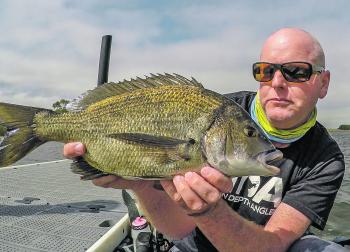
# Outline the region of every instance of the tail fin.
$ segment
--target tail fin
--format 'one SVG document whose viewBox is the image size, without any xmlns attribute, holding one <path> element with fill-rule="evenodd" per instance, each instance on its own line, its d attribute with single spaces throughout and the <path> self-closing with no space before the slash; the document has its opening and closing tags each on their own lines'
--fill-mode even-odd
<svg viewBox="0 0 350 252">
<path fill-rule="evenodd" d="M 32 150 L 40 145 L 44 143 L 44 141 L 42 141 L 36 136 L 34 131 L 35 125 L 33 121 L 35 114 L 42 111 L 50 111 L 50 110 L 17 105 L 4 103 L 0 103 L 0 126 L 5 127 L 5 133 L 2 140 L 0 135 L 0 167 L 7 166 L 15 162 L 23 157 Z"/>
</svg>

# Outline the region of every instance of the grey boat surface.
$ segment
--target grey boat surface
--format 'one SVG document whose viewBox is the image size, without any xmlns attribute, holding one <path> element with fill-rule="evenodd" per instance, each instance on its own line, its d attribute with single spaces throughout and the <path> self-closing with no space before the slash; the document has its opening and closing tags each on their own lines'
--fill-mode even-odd
<svg viewBox="0 0 350 252">
<path fill-rule="evenodd" d="M 102 188 L 95 186 L 89 181 L 81 181 L 78 176 L 70 171 L 71 160 L 63 159 L 59 160 L 49 161 L 34 162 L 39 155 L 41 160 L 52 159 L 46 152 L 48 146 L 58 151 L 62 151 L 62 145 L 55 143 L 47 143 L 44 148 L 39 148 L 16 165 L 0 169 L 0 251 L 90 251 L 113 251 L 129 232 L 127 209 L 123 202 L 120 190 Z"/>
</svg>

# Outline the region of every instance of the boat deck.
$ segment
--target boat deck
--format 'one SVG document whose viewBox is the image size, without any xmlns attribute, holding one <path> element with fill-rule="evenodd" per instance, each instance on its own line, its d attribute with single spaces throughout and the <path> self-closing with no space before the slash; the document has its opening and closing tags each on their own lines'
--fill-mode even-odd
<svg viewBox="0 0 350 252">
<path fill-rule="evenodd" d="M 123 203 L 120 190 L 102 188 L 95 186 L 89 181 L 81 181 L 78 176 L 70 171 L 70 160 L 63 159 L 45 162 L 47 160 L 57 159 L 57 155 L 53 157 L 47 154 L 51 148 L 61 151 L 63 146 L 51 143 L 51 145 L 42 146 L 23 160 L 8 168 L 0 169 L 0 251 L 113 251 L 113 247 L 123 239 L 127 232 L 127 227 L 120 233 L 116 233 L 115 224 L 120 225 L 125 220 L 127 209 Z M 110 240 L 108 248 L 106 242 L 100 242 L 104 239 Z"/>
</svg>

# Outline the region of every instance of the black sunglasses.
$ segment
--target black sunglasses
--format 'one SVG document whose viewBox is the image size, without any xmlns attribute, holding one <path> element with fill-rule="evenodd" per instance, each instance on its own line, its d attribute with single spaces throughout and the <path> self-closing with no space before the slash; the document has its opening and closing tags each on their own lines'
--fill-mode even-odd
<svg viewBox="0 0 350 252">
<path fill-rule="evenodd" d="M 272 80 L 276 71 L 276 70 L 280 70 L 285 79 L 289 82 L 304 82 L 309 80 L 313 73 L 320 73 L 326 69 L 320 66 L 314 66 L 307 62 L 289 62 L 282 64 L 277 64 L 265 62 L 257 62 L 253 64 L 253 75 L 255 79 L 260 82 L 267 82 Z"/>
</svg>

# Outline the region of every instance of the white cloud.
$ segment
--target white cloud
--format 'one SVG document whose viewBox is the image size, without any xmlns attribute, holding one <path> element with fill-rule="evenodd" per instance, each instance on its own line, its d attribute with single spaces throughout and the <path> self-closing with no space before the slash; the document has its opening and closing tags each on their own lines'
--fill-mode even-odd
<svg viewBox="0 0 350 252">
<path fill-rule="evenodd" d="M 278 5 L 269 1 L 218 1 L 214 6 L 210 1 L 178 2 L 165 3 L 156 1 L 152 6 L 141 5 L 136 1 L 66 1 L 62 0 L 52 1 L 37 0 L 33 1 L 10 0 L 1 2 L 0 17 L 0 30 L 3 34 L 0 38 L 0 100 L 9 102 L 48 107 L 59 98 L 71 99 L 96 85 L 97 73 L 101 36 L 105 34 L 113 34 L 113 40 L 109 79 L 114 81 L 143 75 L 152 72 L 177 72 L 188 77 L 193 76 L 208 88 L 224 93 L 240 90 L 254 90 L 257 85 L 251 76 L 251 63 L 258 59 L 259 51 L 264 39 L 273 31 L 284 26 L 297 26 L 310 31 L 321 41 L 327 56 L 328 67 L 332 72 L 332 81 L 328 97 L 319 104 L 319 119 L 330 127 L 335 127 L 342 123 L 350 123 L 348 118 L 347 99 L 349 91 L 347 76 L 347 60 L 350 56 L 349 40 L 350 36 L 347 32 L 350 23 L 346 11 L 350 4 L 341 0 L 333 1 L 331 6 L 322 4 L 317 1 L 295 1 L 291 4 L 284 2 Z"/>
</svg>

